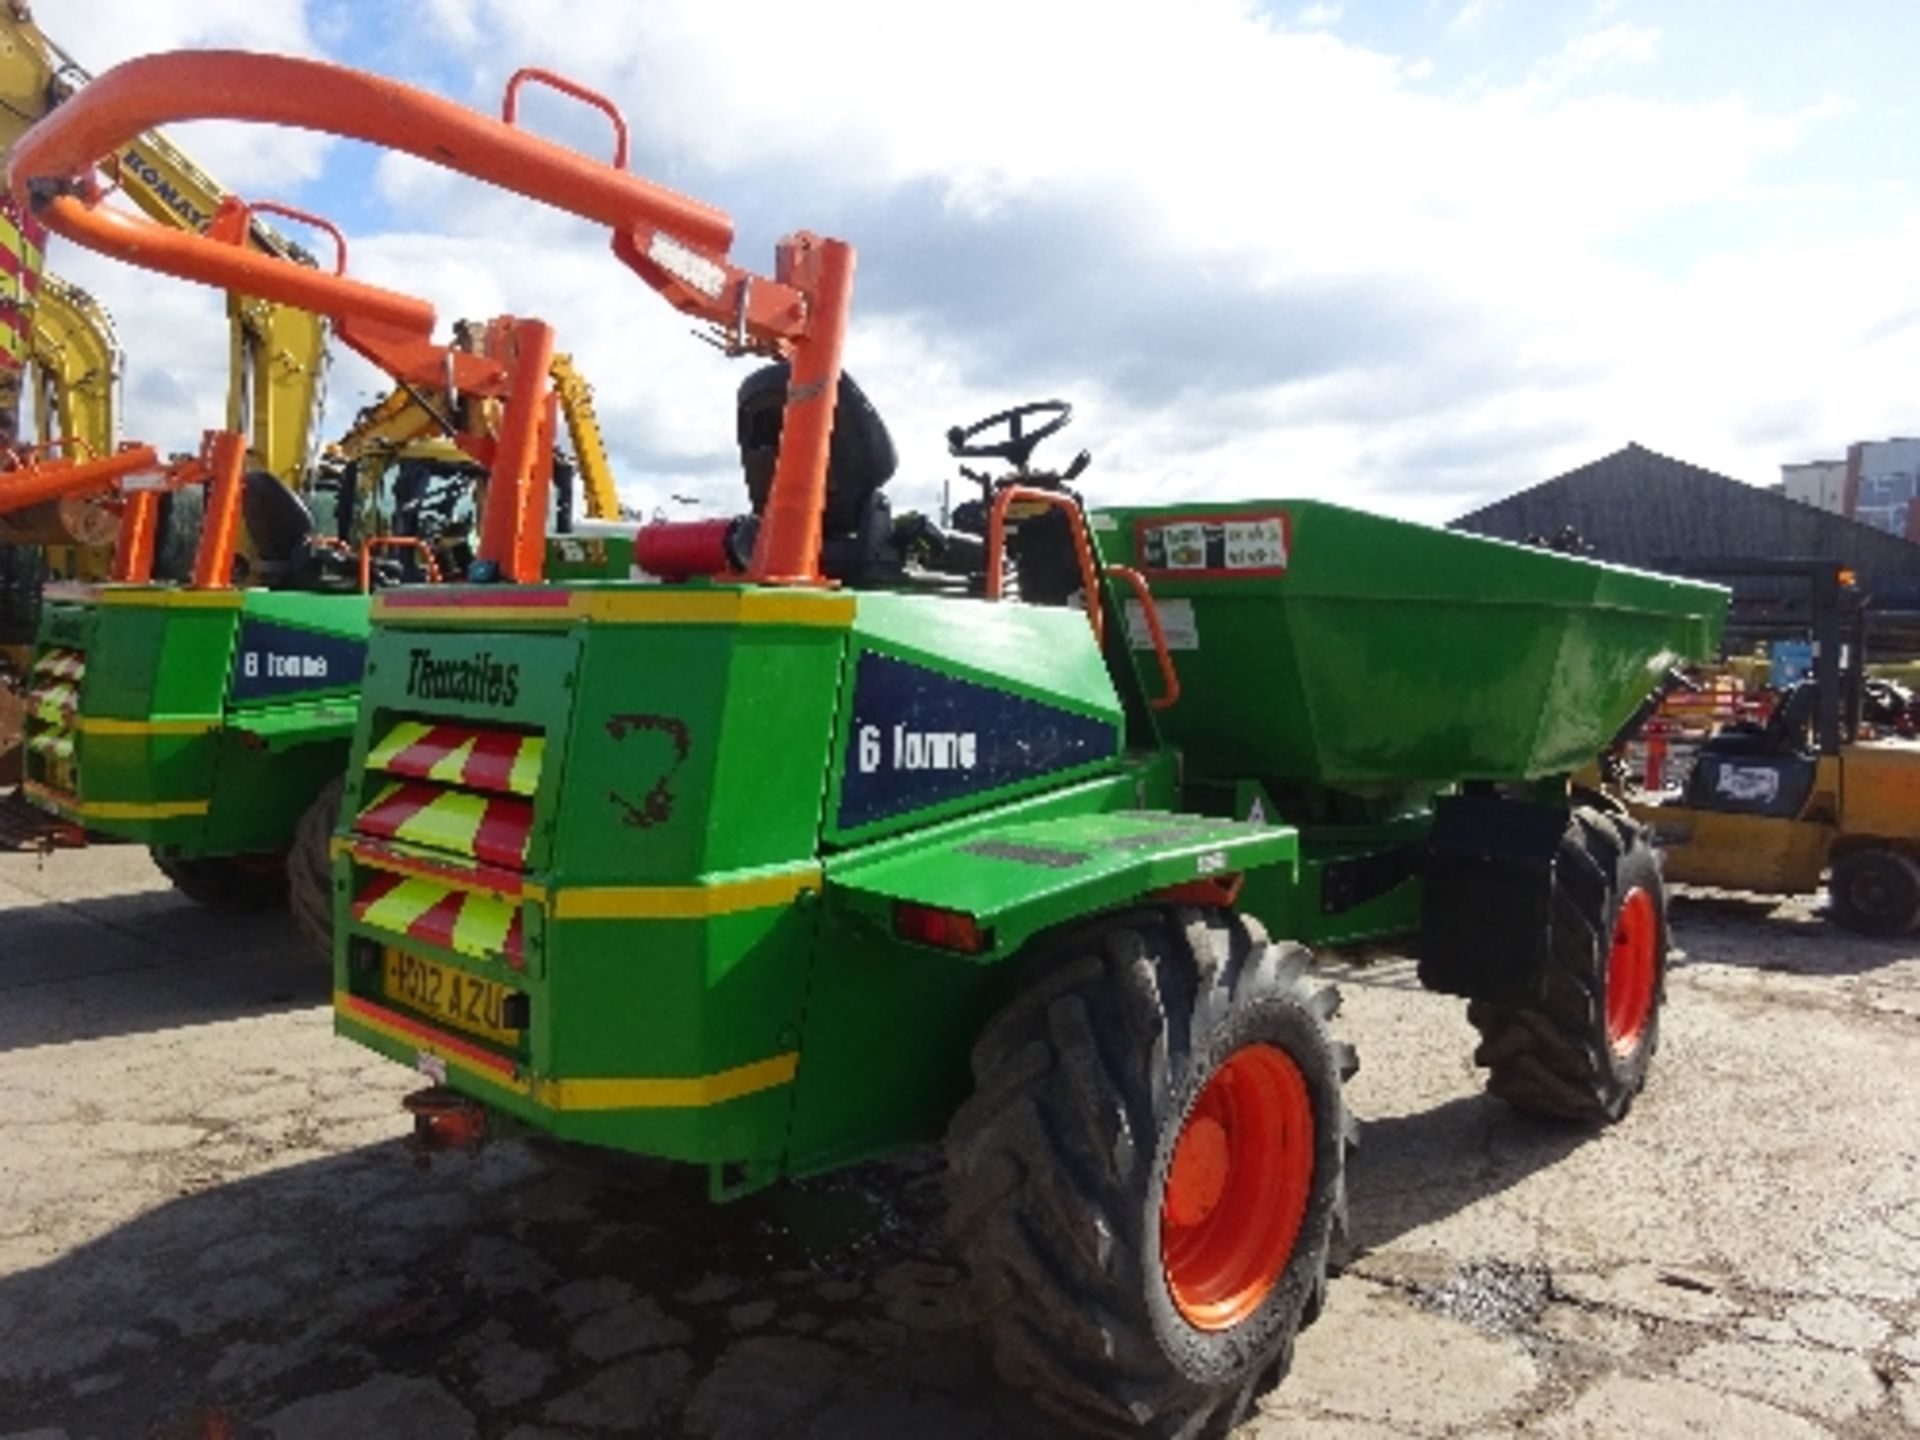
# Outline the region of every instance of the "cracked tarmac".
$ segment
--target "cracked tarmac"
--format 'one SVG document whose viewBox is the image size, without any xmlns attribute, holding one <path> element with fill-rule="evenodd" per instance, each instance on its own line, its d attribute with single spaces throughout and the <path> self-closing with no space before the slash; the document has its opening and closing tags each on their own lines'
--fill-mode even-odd
<svg viewBox="0 0 1920 1440">
<path fill-rule="evenodd" d="M 560 1158 L 505 1144 L 417 1171 L 400 1143 L 414 1075 L 330 1036 L 324 973 L 304 959 L 284 917 L 211 917 L 177 899 L 137 849 L 0 856 L 0 1437 L 400 1437 L 553 1440 L 614 1434 L 939 1440 L 1052 1433 L 993 1380 L 938 1231 L 939 1159 L 927 1151 L 713 1210 L 694 1185 L 640 1167 L 611 1185 Z M 1920 946 L 1836 933 L 1808 906 L 1689 893 L 1674 902 L 1675 959 L 1661 1052 L 1648 1091 L 1622 1126 L 1596 1136 L 1530 1121 L 1481 1095 L 1460 1003 L 1422 993 L 1404 959 L 1328 964 L 1347 1000 L 1336 1027 L 1362 1056 L 1349 1095 L 1366 1128 L 1351 1170 L 1354 1252 L 1319 1323 L 1301 1337 L 1291 1374 L 1239 1436 L 1867 1437 L 1920 1434 Z"/>
</svg>

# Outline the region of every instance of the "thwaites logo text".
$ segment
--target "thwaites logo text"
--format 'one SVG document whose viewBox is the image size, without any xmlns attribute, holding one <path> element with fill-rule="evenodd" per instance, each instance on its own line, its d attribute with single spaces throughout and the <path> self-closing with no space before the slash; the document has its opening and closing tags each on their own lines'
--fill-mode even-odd
<svg viewBox="0 0 1920 1440">
<path fill-rule="evenodd" d="M 519 693 L 519 665 L 497 661 L 488 651 L 459 658 L 440 658 L 424 647 L 414 647 L 409 653 L 406 688 L 409 697 L 425 700 L 452 701 L 510 707 L 517 703 Z"/>
</svg>

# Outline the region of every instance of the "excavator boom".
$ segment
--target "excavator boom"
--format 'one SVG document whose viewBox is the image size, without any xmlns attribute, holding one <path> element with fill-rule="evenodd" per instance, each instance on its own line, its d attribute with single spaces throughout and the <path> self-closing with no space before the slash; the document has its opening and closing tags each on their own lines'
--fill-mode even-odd
<svg viewBox="0 0 1920 1440">
<path fill-rule="evenodd" d="M 232 360 L 226 426 L 248 434 L 250 468 L 266 469 L 291 486 L 301 481 L 313 453 L 325 378 L 328 327 L 322 318 L 283 303 L 230 291 L 228 299 Z M 87 72 L 38 28 L 22 0 L 0 2 L 0 153 L 7 153 L 35 122 L 91 83 Z M 184 231 L 204 231 L 228 196 L 225 189 L 159 132 L 143 128 L 98 157 L 122 192 L 156 222 Z M 312 265 L 309 254 L 257 219 L 248 228 L 247 245 L 263 254 Z"/>
</svg>

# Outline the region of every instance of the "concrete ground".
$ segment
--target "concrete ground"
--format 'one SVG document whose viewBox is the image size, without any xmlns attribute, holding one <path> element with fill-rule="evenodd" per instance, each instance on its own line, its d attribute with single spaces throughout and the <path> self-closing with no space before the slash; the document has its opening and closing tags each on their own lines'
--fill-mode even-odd
<svg viewBox="0 0 1920 1440">
<path fill-rule="evenodd" d="M 935 1440 L 1047 1433 L 990 1377 L 937 1232 L 938 1162 L 928 1153 L 714 1211 L 670 1184 L 607 1186 L 509 1144 L 417 1171 L 404 1151 L 398 1101 L 417 1077 L 329 1035 L 325 974 L 304 958 L 284 917 L 210 917 L 177 899 L 137 849 L 0 856 L 0 1435 L 51 1437 L 382 1437 L 801 1436 Z M 1351 1174 L 1357 1254 L 1299 1346 L 1293 1372 L 1242 1436 L 1859 1437 L 1920 1433 L 1920 945 L 1838 935 L 1807 906 L 1688 895 L 1675 901 L 1676 961 L 1662 1049 L 1649 1090 L 1624 1124 L 1596 1137 L 1524 1120 L 1481 1095 L 1460 1004 L 1420 992 L 1404 960 L 1335 967 L 1347 1000 L 1337 1026 L 1363 1059 L 1350 1095 L 1367 1128 Z"/>
</svg>

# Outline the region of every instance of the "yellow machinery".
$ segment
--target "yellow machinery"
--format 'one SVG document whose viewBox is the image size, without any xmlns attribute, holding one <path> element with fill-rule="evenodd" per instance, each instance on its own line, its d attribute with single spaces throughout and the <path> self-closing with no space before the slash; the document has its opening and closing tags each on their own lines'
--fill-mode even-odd
<svg viewBox="0 0 1920 1440">
<path fill-rule="evenodd" d="M 249 435 L 249 468 L 268 470 L 287 484 L 298 484 L 311 458 L 323 386 L 328 328 L 321 318 L 279 303 L 230 294 L 228 302 L 232 355 L 227 427 Z M 88 80 L 86 72 L 39 30 L 22 0 L 0 2 L 0 154 L 8 152 L 27 127 Z M 202 231 L 229 194 L 162 135 L 149 132 L 123 147 L 115 167 L 121 191 L 155 220 Z M 256 219 L 249 224 L 249 243 L 264 252 L 311 262 L 299 248 Z"/>
<path fill-rule="evenodd" d="M 121 353 L 110 315 L 89 293 L 50 274 L 44 274 L 31 313 L 31 396 L 37 436 L 78 440 L 98 455 L 110 452 L 117 440 L 117 413 L 122 367 Z"/>
<path fill-rule="evenodd" d="M 1634 814 L 1653 829 L 1668 880 L 1761 893 L 1808 893 L 1829 873 L 1830 918 L 1844 927 L 1866 934 L 1896 935 L 1920 928 L 1920 742 L 1870 737 L 1863 723 L 1864 613 L 1861 597 L 1838 566 L 1824 562 L 1749 562 L 1728 569 L 1726 578 L 1757 579 L 1781 589 L 1804 589 L 1804 605 L 1793 596 L 1795 625 L 1802 621 L 1816 642 L 1813 676 L 1784 692 L 1768 722 L 1726 728 L 1702 744 L 1679 796 L 1660 804 L 1630 804 Z M 1727 631 L 1739 634 L 1742 608 L 1737 600 Z"/>
</svg>

